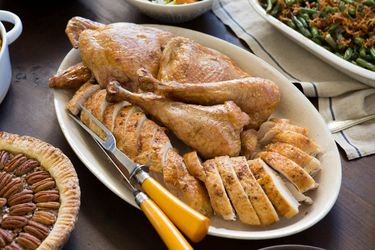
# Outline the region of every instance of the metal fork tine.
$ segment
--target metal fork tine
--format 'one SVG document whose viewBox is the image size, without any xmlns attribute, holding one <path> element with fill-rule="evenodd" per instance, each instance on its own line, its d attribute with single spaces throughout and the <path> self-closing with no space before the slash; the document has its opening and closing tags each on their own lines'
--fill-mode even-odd
<svg viewBox="0 0 375 250">
<path fill-rule="evenodd" d="M 89 118 L 98 126 L 105 132 L 108 137 L 112 137 L 112 139 L 115 139 L 111 131 L 102 124 L 91 112 L 81 105 L 81 107 L 82 111 L 83 111 L 88 114 Z"/>
<path fill-rule="evenodd" d="M 98 136 L 80 120 L 75 116 L 69 113 L 68 115 L 73 119 L 93 137 L 94 137 L 94 139 L 98 141 L 98 142 L 102 144 L 106 142 L 104 141 Z"/>
</svg>

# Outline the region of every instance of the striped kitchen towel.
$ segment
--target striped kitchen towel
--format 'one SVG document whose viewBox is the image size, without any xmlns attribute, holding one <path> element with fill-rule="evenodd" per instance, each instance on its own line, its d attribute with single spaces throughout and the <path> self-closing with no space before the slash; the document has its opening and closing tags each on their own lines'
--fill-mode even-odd
<svg viewBox="0 0 375 250">
<path fill-rule="evenodd" d="M 292 83 L 300 83 L 306 96 L 311 97 L 318 97 L 319 111 L 325 121 L 354 119 L 375 113 L 375 89 L 371 88 L 352 79 L 324 62 L 283 35 L 264 20 L 253 9 L 249 0 L 218 0 L 214 3 L 213 11 L 218 18 L 232 29 L 238 37 L 245 41 L 254 53 L 272 65 L 287 77 Z M 345 151 L 349 160 L 361 157 L 375 153 L 375 119 L 332 135 L 334 139 Z"/>
</svg>

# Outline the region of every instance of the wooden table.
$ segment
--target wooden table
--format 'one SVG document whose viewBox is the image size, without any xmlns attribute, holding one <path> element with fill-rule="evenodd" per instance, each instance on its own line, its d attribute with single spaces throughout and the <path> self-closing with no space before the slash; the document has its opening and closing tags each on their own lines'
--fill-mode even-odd
<svg viewBox="0 0 375 250">
<path fill-rule="evenodd" d="M 30 1 L 1 0 L 0 9 L 9 10 L 19 15 L 24 25 L 23 34 L 10 48 L 13 71 L 13 81 L 9 92 L 0 107 L 0 130 L 37 137 L 62 149 L 74 164 L 79 175 L 82 194 L 82 203 L 78 221 L 64 249 L 164 249 L 165 247 L 142 213 L 119 198 L 96 179 L 80 161 L 70 147 L 62 134 L 55 115 L 52 92 L 47 85 L 48 78 L 55 73 L 58 66 L 71 47 L 64 33 L 65 25 L 70 18 L 78 15 L 105 23 L 122 21 L 140 23 L 156 23 L 156 21 L 146 17 L 122 0 L 98 0 Z M 200 243 L 193 246 L 198 249 L 251 249 L 280 244 L 306 244 L 331 249 L 375 249 L 375 180 L 375 155 L 348 162 L 341 150 L 343 170 L 343 179 L 341 191 L 337 202 L 329 214 L 315 226 L 301 233 L 285 238 L 263 241 L 251 241 L 227 239 L 208 236 Z M 210 12 L 194 20 L 180 26 L 209 34 L 246 48 L 248 48 Z"/>
</svg>

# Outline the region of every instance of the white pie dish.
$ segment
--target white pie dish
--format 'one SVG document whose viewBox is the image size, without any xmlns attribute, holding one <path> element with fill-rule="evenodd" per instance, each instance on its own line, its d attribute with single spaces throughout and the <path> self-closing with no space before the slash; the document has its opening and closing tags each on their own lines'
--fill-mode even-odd
<svg viewBox="0 0 375 250">
<path fill-rule="evenodd" d="M 251 5 L 258 14 L 267 21 L 273 26 L 289 38 L 320 58 L 320 59 L 334 67 L 350 77 L 362 82 L 371 87 L 375 87 L 375 72 L 366 69 L 347 61 L 322 47 L 317 44 L 311 40 L 307 38 L 295 30 L 286 25 L 274 17 L 266 13 L 266 12 L 260 5 L 258 0 L 248 0 Z"/>
<path fill-rule="evenodd" d="M 147 15 L 164 23 L 180 23 L 184 22 L 189 21 L 201 15 L 207 11 L 211 9 L 214 0 L 204 0 L 194 3 L 189 4 L 171 5 L 166 5 L 154 3 L 147 0 L 126 0 L 131 4 L 139 9 L 143 13 Z"/>
<path fill-rule="evenodd" d="M 247 226 L 239 222 L 228 222 L 216 217 L 211 218 L 211 224 L 208 234 L 222 237 L 242 239 L 267 239 L 281 237 L 297 233 L 310 227 L 323 218 L 330 210 L 334 204 L 339 193 L 341 182 L 341 166 L 340 159 L 336 145 L 323 120 L 314 107 L 299 90 L 295 87 L 280 73 L 271 66 L 256 56 L 236 46 L 222 40 L 195 31 L 169 26 L 153 25 L 151 26 L 170 31 L 178 35 L 190 38 L 206 46 L 222 52 L 231 57 L 246 71 L 253 75 L 271 79 L 279 85 L 282 97 L 280 105 L 274 115 L 276 116 L 288 118 L 297 124 L 309 128 L 311 137 L 322 147 L 322 153 L 319 158 L 322 164 L 322 171 L 315 179 L 321 184 L 318 189 L 309 193 L 314 200 L 314 204 L 310 206 L 302 206 L 299 214 L 291 220 L 283 219 L 274 225 L 267 227 L 257 227 Z M 118 175 L 109 164 L 100 150 L 88 134 L 79 127 L 74 121 L 69 118 L 65 105 L 72 96 L 72 91 L 62 90 L 54 90 L 54 103 L 59 124 L 66 138 L 73 149 L 90 171 L 105 185 L 121 198 L 136 207 L 132 195 L 121 182 Z M 80 61 L 79 50 L 71 50 L 67 55 L 58 69 L 62 70 Z"/>
<path fill-rule="evenodd" d="M 22 24 L 18 16 L 10 12 L 6 11 L 0 10 L 0 39 L 2 40 L 2 44 L 0 47 L 0 104 L 8 91 L 11 81 L 12 73 L 8 46 L 18 38 L 22 31 Z M 4 27 L 1 21 L 5 21 L 14 24 L 14 26 L 11 30 L 7 32 Z"/>
</svg>

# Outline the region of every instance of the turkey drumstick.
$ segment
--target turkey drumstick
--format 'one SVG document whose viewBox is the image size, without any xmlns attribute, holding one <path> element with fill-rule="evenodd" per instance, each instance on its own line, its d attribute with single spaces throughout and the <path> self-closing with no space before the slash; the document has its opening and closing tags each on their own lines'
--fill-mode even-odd
<svg viewBox="0 0 375 250">
<path fill-rule="evenodd" d="M 240 133 L 245 125 L 249 123 L 249 117 L 232 101 L 225 102 L 224 104 L 212 106 L 204 106 L 182 103 L 169 100 L 165 97 L 157 95 L 153 93 L 133 93 L 121 87 L 119 83 L 115 82 L 111 82 L 107 87 L 107 100 L 111 101 L 121 99 L 129 102 L 140 107 L 160 121 L 185 143 L 195 149 L 205 158 L 211 158 L 224 155 L 235 156 L 239 154 L 241 145 L 240 138 Z"/>
<path fill-rule="evenodd" d="M 278 86 L 272 81 L 256 77 L 249 77 L 232 80 L 204 83 L 181 83 L 174 81 L 170 81 L 162 82 L 153 77 L 151 73 L 144 69 L 139 69 L 137 72 L 139 76 L 139 87 L 147 91 L 151 91 L 179 101 L 196 104 L 207 105 L 221 104 L 227 101 L 234 101 L 243 111 L 249 115 L 250 121 L 248 127 L 257 129 L 265 121 L 266 121 L 276 108 L 280 100 L 280 94 Z"/>
</svg>

